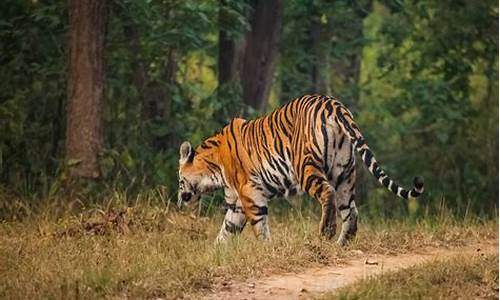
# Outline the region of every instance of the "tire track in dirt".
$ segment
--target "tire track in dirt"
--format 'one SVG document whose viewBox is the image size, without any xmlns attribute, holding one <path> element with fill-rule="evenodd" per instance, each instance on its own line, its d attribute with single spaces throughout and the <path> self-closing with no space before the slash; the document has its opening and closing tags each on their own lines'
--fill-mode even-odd
<svg viewBox="0 0 500 300">
<path fill-rule="evenodd" d="M 458 254 L 475 255 L 483 255 L 487 253 L 498 253 L 498 240 L 489 240 L 476 244 L 454 248 L 423 248 L 407 254 L 395 255 L 373 255 L 361 254 L 356 258 L 350 259 L 341 265 L 322 267 L 309 268 L 300 273 L 285 273 L 275 274 L 256 280 L 249 280 L 245 282 L 233 282 L 215 287 L 214 291 L 198 298 L 209 300 L 230 299 L 245 299 L 249 300 L 270 299 L 274 300 L 303 299 L 309 299 L 334 290 L 352 283 L 360 279 L 402 269 L 428 261 L 446 259 Z"/>
</svg>

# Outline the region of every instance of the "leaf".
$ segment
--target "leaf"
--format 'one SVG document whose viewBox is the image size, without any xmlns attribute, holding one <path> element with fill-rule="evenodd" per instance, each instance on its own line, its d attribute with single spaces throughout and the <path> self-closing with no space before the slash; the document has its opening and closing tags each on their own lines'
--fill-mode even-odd
<svg viewBox="0 0 500 300">
<path fill-rule="evenodd" d="M 170 127 L 166 125 L 157 125 L 152 128 L 152 132 L 154 136 L 161 137 L 166 136 L 170 131 Z"/>
<path fill-rule="evenodd" d="M 447 132 L 443 131 L 438 131 L 436 134 L 436 136 L 438 140 L 439 141 L 443 144 L 446 144 L 448 142 L 449 136 Z"/>
<path fill-rule="evenodd" d="M 69 161 L 68 159 L 66 163 L 67 165 L 68 166 L 75 166 L 81 163 L 83 161 L 80 159 L 69 159 Z"/>
<path fill-rule="evenodd" d="M 320 19 L 321 24 L 325 25 L 328 24 L 328 17 L 324 14 L 323 13 Z"/>
<path fill-rule="evenodd" d="M 131 169 L 133 168 L 135 164 L 133 159 L 129 151 L 127 150 L 126 150 L 122 152 L 120 156 L 120 161 L 123 165 L 129 169 Z"/>
</svg>

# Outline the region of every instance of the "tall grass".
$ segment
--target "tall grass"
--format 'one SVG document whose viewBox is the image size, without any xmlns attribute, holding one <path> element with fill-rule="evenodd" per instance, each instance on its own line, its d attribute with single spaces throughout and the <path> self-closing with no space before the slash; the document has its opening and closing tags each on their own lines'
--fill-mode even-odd
<svg viewBox="0 0 500 300">
<path fill-rule="evenodd" d="M 115 297 L 148 298 L 156 297 L 171 298 L 203 291 L 224 280 L 233 279 L 242 280 L 275 271 L 297 271 L 310 266 L 337 264 L 361 251 L 365 253 L 403 253 L 427 246 L 445 246 L 466 244 L 485 239 L 498 239 L 497 220 L 485 220 L 471 216 L 461 219 L 444 211 L 440 215 L 402 219 L 364 218 L 362 209 L 360 230 L 356 239 L 346 247 L 340 249 L 334 242 L 320 239 L 317 233 L 319 209 L 312 201 L 297 199 L 278 205 L 271 204 L 270 217 L 272 242 L 258 243 L 248 228 L 224 245 L 215 246 L 214 241 L 222 222 L 223 212 L 213 199 L 206 200 L 202 206 L 180 211 L 161 190 L 153 190 L 131 198 L 124 193 L 110 193 L 105 202 L 98 203 L 79 198 L 68 201 L 61 198 L 44 199 L 43 201 L 23 200 L 2 195 L 0 233 L 0 298 L 23 299 L 111 298 Z"/>
</svg>

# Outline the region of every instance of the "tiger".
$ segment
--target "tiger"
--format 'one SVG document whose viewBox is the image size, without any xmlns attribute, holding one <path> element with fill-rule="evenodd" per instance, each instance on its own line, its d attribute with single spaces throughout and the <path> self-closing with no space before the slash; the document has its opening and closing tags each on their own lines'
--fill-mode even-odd
<svg viewBox="0 0 500 300">
<path fill-rule="evenodd" d="M 230 236 L 241 233 L 248 221 L 257 240 L 270 240 L 270 235 L 268 215 L 268 202 L 275 196 L 286 197 L 306 193 L 320 203 L 321 215 L 319 223 L 319 236 L 332 240 L 337 231 L 337 217 L 341 218 L 342 226 L 336 243 L 343 246 L 356 235 L 358 228 L 358 212 L 355 201 L 356 158 L 355 151 L 359 154 L 369 171 L 383 186 L 396 195 L 406 200 L 419 197 L 424 191 L 423 177 L 415 176 L 412 190 L 405 190 L 396 183 L 382 170 L 354 120 L 351 112 L 335 97 L 320 95 L 305 95 L 289 102 L 265 116 L 250 120 L 235 118 L 219 132 L 205 140 L 195 148 L 187 140 L 180 145 L 178 200 L 178 205 L 191 201 L 198 201 L 201 195 L 219 188 L 224 189 L 224 197 L 227 209 L 222 226 L 216 238 L 216 242 L 226 241 Z"/>
</svg>

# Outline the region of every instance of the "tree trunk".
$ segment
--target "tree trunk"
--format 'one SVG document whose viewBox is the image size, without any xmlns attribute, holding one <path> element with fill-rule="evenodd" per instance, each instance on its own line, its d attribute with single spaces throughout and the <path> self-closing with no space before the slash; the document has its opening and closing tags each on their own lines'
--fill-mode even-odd
<svg viewBox="0 0 500 300">
<path fill-rule="evenodd" d="M 320 50 L 319 52 L 320 43 L 321 25 L 318 21 L 316 16 L 310 17 L 309 40 L 308 45 L 304 48 L 312 48 L 315 55 L 313 62 L 310 66 L 309 75 L 310 73 L 311 90 L 307 93 L 320 93 L 320 85 L 319 81 L 321 76 L 320 72 L 321 66 L 319 65 L 320 57 Z"/>
<path fill-rule="evenodd" d="M 137 91 L 141 104 L 141 129 L 145 123 L 149 118 L 150 113 L 147 110 L 148 106 L 147 91 L 147 84 L 149 80 L 146 67 L 140 55 L 141 50 L 140 47 L 140 35 L 136 24 L 132 21 L 130 17 L 126 16 L 124 27 L 124 35 L 127 40 L 129 50 L 132 55 L 132 81 Z"/>
<path fill-rule="evenodd" d="M 245 43 L 243 38 L 236 40 L 229 38 L 225 30 L 225 29 L 232 25 L 225 21 L 224 11 L 223 7 L 228 5 L 227 0 L 220 0 L 219 21 L 219 28 L 222 28 L 219 32 L 218 51 L 218 80 L 219 86 L 239 80 L 240 73 L 242 66 L 242 59 L 244 51 L 244 45 Z"/>
<path fill-rule="evenodd" d="M 330 72 L 328 60 L 329 52 L 329 47 L 326 45 L 331 38 L 332 32 L 331 26 L 320 23 L 321 12 L 317 11 L 313 7 L 310 17 L 309 39 L 303 45 L 304 49 L 312 49 L 314 56 L 310 64 L 310 68 L 309 72 L 310 76 L 310 85 L 307 91 L 309 93 L 328 94 L 329 88 L 326 73 Z"/>
<path fill-rule="evenodd" d="M 233 82 L 238 81 L 241 72 L 242 64 L 242 58 L 244 50 L 244 40 L 238 41 L 227 39 L 225 31 L 221 30 L 219 33 L 219 47 L 218 70 L 218 80 L 219 86 L 223 86 L 225 84 Z"/>
<path fill-rule="evenodd" d="M 104 53 L 108 8 L 107 1 L 99 0 L 91 0 L 85 1 L 69 0 L 69 71 L 66 139 L 66 158 L 68 162 L 75 161 L 71 166 L 71 176 L 94 178 L 99 177 L 98 156 L 102 141 L 102 109 L 105 75 L 105 68 Z"/>
<path fill-rule="evenodd" d="M 254 11 L 251 17 L 251 31 L 247 33 L 245 38 L 246 42 L 242 76 L 243 94 L 244 103 L 261 112 L 266 106 L 272 82 L 272 77 L 274 69 L 274 61 L 277 50 L 277 45 L 280 35 L 283 10 L 283 5 L 282 0 L 255 0 L 252 4 Z"/>
<path fill-rule="evenodd" d="M 174 124 L 171 119 L 171 107 L 173 88 L 176 83 L 175 77 L 177 70 L 177 56 L 175 48 L 166 49 L 165 54 L 166 57 L 163 63 L 161 75 L 159 80 L 152 79 L 148 74 L 147 63 L 141 57 L 141 34 L 136 23 L 128 16 L 124 14 L 125 21 L 123 27 L 124 35 L 128 42 L 128 48 L 133 57 L 132 62 L 132 81 L 137 90 L 141 105 L 141 130 L 149 145 L 155 150 L 164 150 L 170 147 L 177 147 L 178 143 L 178 138 L 174 129 Z M 166 126 L 173 128 L 168 134 L 161 136 L 151 136 L 151 127 Z M 171 15 L 171 10 L 164 15 Z"/>
<path fill-rule="evenodd" d="M 359 82 L 361 70 L 361 63 L 364 45 L 363 36 L 363 26 L 364 20 L 370 13 L 372 5 L 372 0 L 365 0 L 363 1 L 356 1 L 350 2 L 351 8 L 350 17 L 350 21 L 345 28 L 337 28 L 335 35 L 335 46 L 338 44 L 341 48 L 349 44 L 351 48 L 343 59 L 334 63 L 332 76 L 337 79 L 333 81 L 340 83 L 341 86 L 333 87 L 344 95 L 343 102 L 348 106 L 351 111 L 357 112 L 360 94 L 359 87 Z"/>
<path fill-rule="evenodd" d="M 175 129 L 175 124 L 172 120 L 171 111 L 173 88 L 176 84 L 176 80 L 175 76 L 178 70 L 176 49 L 169 49 L 167 55 L 167 59 L 164 64 L 160 82 L 153 83 L 153 85 L 150 90 L 149 105 L 148 111 L 153 125 L 156 126 L 168 126 L 170 130 L 167 135 L 153 137 L 152 145 L 155 150 L 164 150 L 177 147 L 179 142 Z"/>
</svg>

